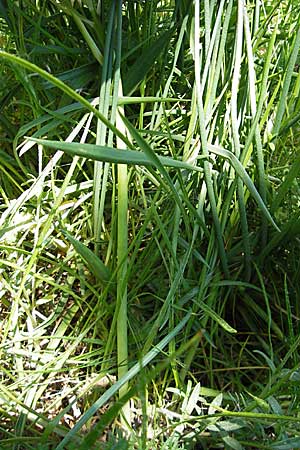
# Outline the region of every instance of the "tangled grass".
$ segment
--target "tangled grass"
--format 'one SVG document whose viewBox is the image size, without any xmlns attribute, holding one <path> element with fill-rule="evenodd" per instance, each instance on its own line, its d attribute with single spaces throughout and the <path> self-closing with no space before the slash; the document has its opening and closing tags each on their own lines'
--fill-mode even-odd
<svg viewBox="0 0 300 450">
<path fill-rule="evenodd" d="M 0 384 L 0 449 L 139 449 L 256 448 L 284 450 L 300 447 L 299 386 L 299 185 L 299 57 L 300 37 L 299 6 L 296 1 L 200 0 L 101 1 L 15 1 L 0 2 L 1 147 L 0 152 L 0 290 L 1 305 Z"/>
</svg>

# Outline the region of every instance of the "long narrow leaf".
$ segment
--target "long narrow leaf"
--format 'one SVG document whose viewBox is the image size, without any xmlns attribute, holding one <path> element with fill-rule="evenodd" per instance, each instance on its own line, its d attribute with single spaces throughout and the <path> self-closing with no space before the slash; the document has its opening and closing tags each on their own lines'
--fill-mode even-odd
<svg viewBox="0 0 300 450">
<path fill-rule="evenodd" d="M 200 302 L 200 308 L 210 317 L 215 321 L 226 331 L 230 333 L 238 333 L 236 332 L 238 331 L 233 328 L 221 317 L 211 308 L 206 304 L 204 302 Z"/>
<path fill-rule="evenodd" d="M 90 270 L 94 275 L 96 279 L 103 283 L 108 283 L 111 278 L 111 273 L 107 266 L 105 266 L 103 262 L 86 246 L 72 236 L 66 231 L 62 230 L 63 235 L 68 239 L 75 249 L 78 254 L 79 254 Z"/>
<path fill-rule="evenodd" d="M 27 137 L 27 139 L 50 148 L 59 149 L 73 156 L 79 156 L 94 160 L 108 162 L 123 164 L 147 166 L 157 166 L 157 161 L 148 157 L 144 153 L 132 150 L 123 149 L 121 150 L 110 147 L 91 144 L 73 143 L 56 141 Z M 202 172 L 202 168 L 177 160 L 168 157 L 156 156 L 160 164 L 159 167 L 165 166 L 180 169 L 199 171 Z"/>
</svg>

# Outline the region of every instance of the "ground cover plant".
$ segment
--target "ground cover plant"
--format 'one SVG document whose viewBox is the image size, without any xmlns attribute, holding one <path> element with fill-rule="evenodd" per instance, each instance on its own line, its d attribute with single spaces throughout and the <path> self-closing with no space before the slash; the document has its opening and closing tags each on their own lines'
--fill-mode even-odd
<svg viewBox="0 0 300 450">
<path fill-rule="evenodd" d="M 255 448 L 284 450 L 300 448 L 299 285 L 300 264 L 299 179 L 300 8 L 297 1 L 241 0 L 58 1 L 0 0 L 0 87 L 1 91 L 0 138 L 0 325 L 0 449 L 240 449 Z"/>
</svg>

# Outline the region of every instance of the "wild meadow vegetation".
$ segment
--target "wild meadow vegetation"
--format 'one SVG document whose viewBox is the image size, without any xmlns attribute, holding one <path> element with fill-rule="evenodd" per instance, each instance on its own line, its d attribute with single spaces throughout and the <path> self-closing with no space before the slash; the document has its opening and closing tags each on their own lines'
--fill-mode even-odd
<svg viewBox="0 0 300 450">
<path fill-rule="evenodd" d="M 0 105 L 0 301 L 0 449 L 78 450 L 101 449 L 269 449 L 284 450 L 300 448 L 300 239 L 299 198 L 300 132 L 300 6 L 298 0 L 109 0 L 0 0 Z"/>
</svg>

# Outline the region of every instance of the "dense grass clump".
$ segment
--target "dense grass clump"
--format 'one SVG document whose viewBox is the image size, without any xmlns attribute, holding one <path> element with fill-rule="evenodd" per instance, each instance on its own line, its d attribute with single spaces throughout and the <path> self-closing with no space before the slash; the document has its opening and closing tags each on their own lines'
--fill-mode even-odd
<svg viewBox="0 0 300 450">
<path fill-rule="evenodd" d="M 300 252 L 299 192 L 300 44 L 299 4 L 295 1 L 200 0 L 101 1 L 9 1 L 0 2 L 0 78 L 1 84 L 0 147 L 0 327 L 0 427 L 1 449 L 163 449 L 256 448 L 281 450 L 300 448 L 299 384 Z"/>
</svg>

